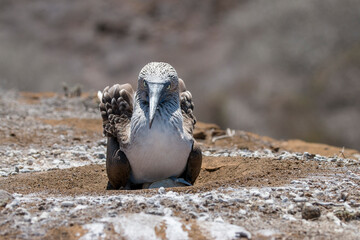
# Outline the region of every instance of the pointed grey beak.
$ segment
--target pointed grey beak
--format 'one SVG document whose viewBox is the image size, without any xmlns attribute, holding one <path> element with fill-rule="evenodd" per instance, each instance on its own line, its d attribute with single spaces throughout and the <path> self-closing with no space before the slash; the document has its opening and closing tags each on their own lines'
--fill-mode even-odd
<svg viewBox="0 0 360 240">
<path fill-rule="evenodd" d="M 156 112 L 158 106 L 159 100 L 161 96 L 163 88 L 164 88 L 164 84 L 160 83 L 148 83 L 149 99 L 149 129 L 151 129 L 152 125 Z"/>
</svg>

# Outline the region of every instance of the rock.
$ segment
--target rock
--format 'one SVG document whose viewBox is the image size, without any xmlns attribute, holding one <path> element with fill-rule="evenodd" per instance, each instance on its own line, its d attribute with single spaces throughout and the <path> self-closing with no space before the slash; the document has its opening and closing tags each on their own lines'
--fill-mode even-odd
<svg viewBox="0 0 360 240">
<path fill-rule="evenodd" d="M 249 232 L 241 231 L 240 232 L 236 232 L 236 236 L 234 237 L 238 238 L 242 238 L 251 239 L 251 234 Z"/>
<path fill-rule="evenodd" d="M 254 189 L 250 190 L 250 195 L 255 196 L 260 196 L 260 192 L 258 190 Z"/>
<path fill-rule="evenodd" d="M 265 193 L 261 193 L 260 196 L 261 198 L 266 200 L 270 198 L 270 193 L 268 192 L 263 192 Z"/>
<path fill-rule="evenodd" d="M 22 216 L 26 215 L 30 215 L 30 213 L 24 208 L 20 207 L 15 210 L 15 215 L 19 215 Z"/>
<path fill-rule="evenodd" d="M 64 201 L 61 203 L 61 207 L 74 207 L 75 205 L 75 203 L 71 201 Z"/>
<path fill-rule="evenodd" d="M 200 212 L 199 217 L 198 219 L 202 221 L 208 221 L 210 217 L 209 218 L 209 214 L 205 213 L 201 213 Z"/>
<path fill-rule="evenodd" d="M 55 157 L 60 155 L 62 152 L 62 150 L 60 149 L 56 149 L 52 152 Z"/>
<path fill-rule="evenodd" d="M 287 214 L 283 214 L 282 217 L 282 219 L 292 221 L 296 221 L 297 219 L 291 215 Z"/>
<path fill-rule="evenodd" d="M 164 187 L 161 186 L 158 191 L 160 195 L 161 194 L 165 194 L 165 192 L 166 192 Z"/>
<path fill-rule="evenodd" d="M 29 165 L 33 165 L 34 162 L 32 158 L 31 160 L 30 157 L 27 161 L 28 166 Z"/>
<path fill-rule="evenodd" d="M 332 212 L 330 212 L 326 214 L 327 219 L 328 219 L 334 222 L 337 226 L 341 226 L 342 224 L 341 220 Z"/>
<path fill-rule="evenodd" d="M 349 195 L 349 193 L 345 192 L 341 192 L 339 199 L 340 200 L 346 201 L 348 199 Z"/>
<path fill-rule="evenodd" d="M 104 139 L 102 139 L 97 142 L 98 146 L 106 146 L 107 144 L 105 137 Z"/>
<path fill-rule="evenodd" d="M 290 214 L 295 215 L 297 213 L 297 209 L 295 208 L 294 204 L 290 204 L 287 209 L 287 212 Z"/>
<path fill-rule="evenodd" d="M 309 203 L 306 203 L 303 208 L 302 211 L 302 218 L 308 220 L 312 219 L 316 219 L 320 217 L 321 216 L 321 212 L 319 208 L 319 207 L 313 205 Z"/>
<path fill-rule="evenodd" d="M 30 150 L 29 148 L 28 155 L 32 155 L 37 153 L 39 152 L 35 149 L 31 148 Z"/>
<path fill-rule="evenodd" d="M 298 197 L 300 196 L 296 197 L 292 200 L 295 202 L 306 202 L 309 200 L 305 197 Z"/>
<path fill-rule="evenodd" d="M 49 213 L 47 212 L 43 212 L 39 217 L 40 222 L 42 220 L 48 219 L 47 218 L 49 217 Z"/>
<path fill-rule="evenodd" d="M 15 198 L 9 193 L 3 190 L 0 190 L 0 207 L 4 207 L 10 202 Z"/>
<path fill-rule="evenodd" d="M 248 214 L 246 213 L 248 212 L 244 209 L 240 209 L 239 212 L 239 214 L 244 215 Z"/>
<path fill-rule="evenodd" d="M 98 157 L 97 158 L 101 159 L 105 159 L 106 157 L 106 155 L 105 154 L 101 152 L 98 152 L 94 154 Z"/>
<path fill-rule="evenodd" d="M 224 223 L 224 221 L 220 216 L 216 218 L 215 217 L 214 222 L 223 223 Z"/>
<path fill-rule="evenodd" d="M 301 184 L 302 182 L 297 180 L 293 180 L 289 183 L 292 184 Z"/>
<path fill-rule="evenodd" d="M 191 218 L 195 219 L 199 218 L 199 215 L 196 213 L 192 211 L 191 211 L 187 214 L 190 214 L 188 215 L 192 217 Z"/>
</svg>

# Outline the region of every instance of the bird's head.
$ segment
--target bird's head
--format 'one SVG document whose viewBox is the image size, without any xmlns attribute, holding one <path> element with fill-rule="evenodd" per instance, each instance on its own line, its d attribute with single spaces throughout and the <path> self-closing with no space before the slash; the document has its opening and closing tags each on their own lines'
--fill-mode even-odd
<svg viewBox="0 0 360 240">
<path fill-rule="evenodd" d="M 138 83 L 138 92 L 137 94 L 140 99 L 139 100 L 147 104 L 149 109 L 149 128 L 151 128 L 156 112 L 158 105 L 164 102 L 168 101 L 172 99 L 179 99 L 179 82 L 176 70 L 168 63 L 160 62 L 151 62 L 143 67 L 139 74 Z"/>
</svg>

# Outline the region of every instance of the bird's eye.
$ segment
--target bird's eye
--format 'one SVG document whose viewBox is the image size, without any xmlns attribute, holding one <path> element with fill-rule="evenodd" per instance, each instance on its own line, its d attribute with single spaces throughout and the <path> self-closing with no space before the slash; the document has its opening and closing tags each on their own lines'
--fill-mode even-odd
<svg viewBox="0 0 360 240">
<path fill-rule="evenodd" d="M 146 81 L 143 81 L 144 88 L 145 87 L 147 87 L 147 85 Z"/>
<path fill-rule="evenodd" d="M 171 84 L 168 84 L 167 89 L 168 91 L 171 87 Z"/>
</svg>

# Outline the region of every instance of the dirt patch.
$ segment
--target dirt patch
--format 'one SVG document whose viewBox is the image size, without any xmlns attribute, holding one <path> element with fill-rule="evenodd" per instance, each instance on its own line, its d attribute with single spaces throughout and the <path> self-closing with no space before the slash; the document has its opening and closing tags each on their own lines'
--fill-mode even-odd
<svg viewBox="0 0 360 240">
<path fill-rule="evenodd" d="M 359 154 L 360 153 L 356 150 L 345 148 L 336 147 L 318 143 L 311 143 L 305 142 L 301 140 L 289 140 L 287 141 L 281 142 L 279 145 L 281 149 L 294 152 L 308 152 L 313 154 L 317 154 L 327 156 L 335 156 L 333 155 L 339 156 L 343 158 L 349 158 L 354 157 L 355 154 Z"/>
<path fill-rule="evenodd" d="M 319 163 L 312 161 L 290 160 L 277 160 L 262 158 L 256 159 L 236 157 L 204 157 L 202 168 L 199 176 L 194 186 L 185 188 L 173 189 L 176 191 L 182 191 L 191 192 L 211 190 L 221 186 L 258 186 L 280 186 L 289 184 L 292 179 L 297 179 L 307 177 L 314 174 L 321 175 L 328 173 L 327 168 L 319 167 Z M 9 192 L 27 194 L 37 192 L 66 195 L 93 194 L 104 194 L 110 192 L 105 190 L 107 179 L 106 173 L 104 165 L 90 165 L 81 167 L 59 170 L 53 170 L 45 172 L 23 174 L 0 179 L 0 184 L 2 188 Z M 145 190 L 139 190 L 138 193 L 147 191 Z"/>
<path fill-rule="evenodd" d="M 38 119 L 41 121 L 45 124 L 48 124 L 53 126 L 64 125 L 71 127 L 74 130 L 78 133 L 83 135 L 88 134 L 96 133 L 98 134 L 102 134 L 102 120 L 100 119 L 87 119 L 71 118 L 67 118 L 65 119 L 58 120 L 52 119 Z"/>
<path fill-rule="evenodd" d="M 280 186 L 289 184 L 292 179 L 306 177 L 315 173 L 320 174 L 326 173 L 326 169 L 320 169 L 317 162 L 308 162 L 297 160 L 279 160 L 259 158 L 259 159 L 248 158 L 212 157 L 206 157 L 197 184 L 201 185 L 210 184 L 214 182 L 226 182 L 230 183 L 235 182 L 242 186 Z"/>
<path fill-rule="evenodd" d="M 74 240 L 78 239 L 83 236 L 86 232 L 82 227 L 78 225 L 73 225 L 75 226 L 66 227 L 62 227 L 50 229 L 47 233 L 42 239 L 47 240 Z"/>
<path fill-rule="evenodd" d="M 41 92 L 37 93 L 33 92 L 20 92 L 20 97 L 19 101 L 23 103 L 30 104 L 38 104 L 40 101 L 42 99 L 55 97 L 57 94 L 53 92 Z"/>
</svg>

